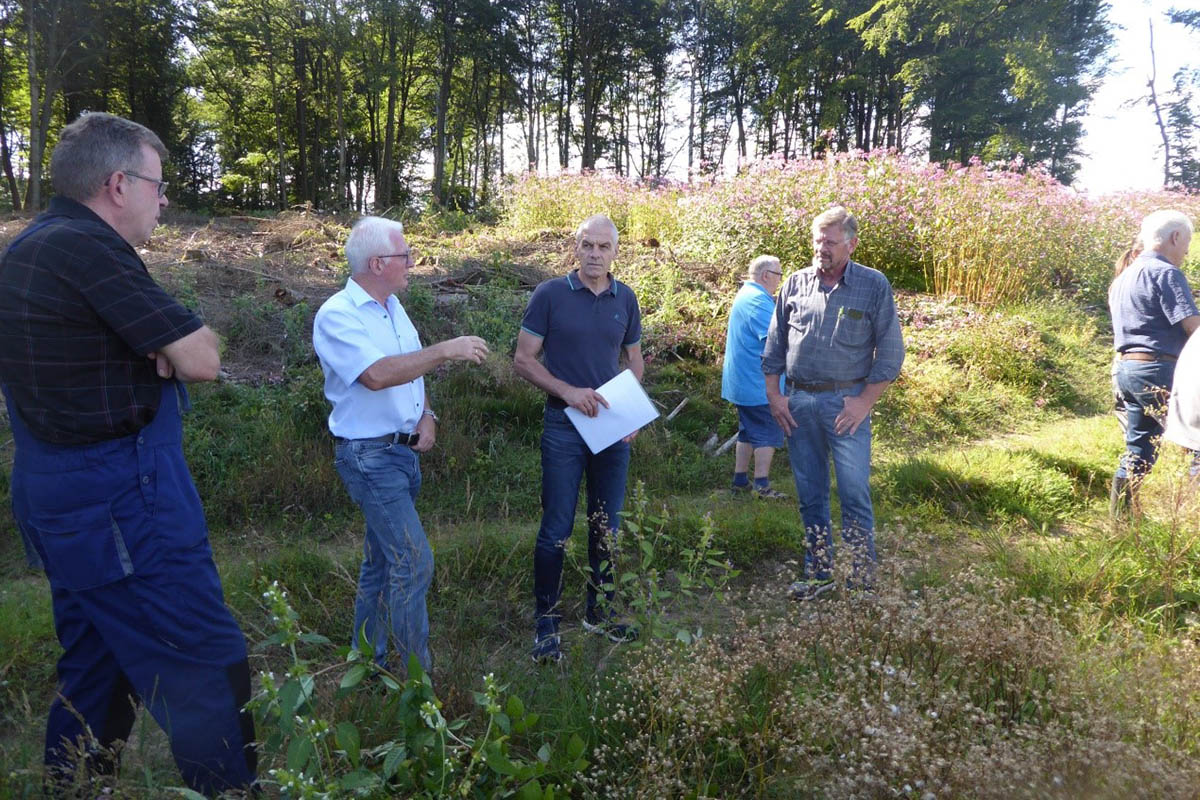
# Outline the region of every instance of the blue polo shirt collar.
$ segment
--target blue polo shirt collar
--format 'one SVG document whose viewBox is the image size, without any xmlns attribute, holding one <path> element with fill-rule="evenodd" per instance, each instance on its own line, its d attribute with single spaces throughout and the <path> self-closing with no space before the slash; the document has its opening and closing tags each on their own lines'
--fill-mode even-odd
<svg viewBox="0 0 1200 800">
<path fill-rule="evenodd" d="M 760 284 L 751 280 L 743 281 L 743 285 L 757 290 L 768 297 L 773 299 L 770 293 Z"/>
<path fill-rule="evenodd" d="M 572 291 L 576 291 L 587 288 L 578 277 L 578 269 L 572 271 L 565 276 L 568 284 Z M 608 272 L 609 286 L 605 291 L 599 294 L 608 294 L 615 297 L 615 290 L 617 283 L 611 272 Z"/>
</svg>

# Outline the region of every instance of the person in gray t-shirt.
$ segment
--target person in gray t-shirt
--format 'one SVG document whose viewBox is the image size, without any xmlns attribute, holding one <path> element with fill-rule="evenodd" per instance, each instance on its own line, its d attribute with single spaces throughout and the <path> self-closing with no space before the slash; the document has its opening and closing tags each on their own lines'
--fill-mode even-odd
<svg viewBox="0 0 1200 800">
<path fill-rule="evenodd" d="M 1179 211 L 1159 210 L 1144 218 L 1139 236 L 1144 251 L 1114 278 L 1109 290 L 1109 305 L 1113 321 L 1114 343 L 1118 361 L 1115 372 L 1117 388 L 1126 410 L 1125 448 L 1114 475 L 1110 495 L 1110 513 L 1115 517 L 1124 513 L 1140 480 L 1149 472 L 1157 456 L 1157 444 L 1163 433 L 1162 419 L 1172 384 L 1176 362 L 1189 336 L 1200 324 L 1200 317 L 1187 280 L 1180 268 L 1187 254 L 1193 230 L 1191 220 Z"/>
</svg>

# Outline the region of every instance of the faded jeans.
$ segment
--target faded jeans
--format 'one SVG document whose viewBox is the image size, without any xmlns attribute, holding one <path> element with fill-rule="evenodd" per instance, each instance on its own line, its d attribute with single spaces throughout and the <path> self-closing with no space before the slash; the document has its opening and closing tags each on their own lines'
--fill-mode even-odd
<svg viewBox="0 0 1200 800">
<path fill-rule="evenodd" d="M 868 586 L 872 583 L 876 556 L 873 531 L 874 521 L 869 485 L 871 442 L 870 416 L 864 420 L 853 435 L 837 435 L 834 430 L 834 421 L 843 408 L 843 397 L 858 395 L 862 387 L 821 392 L 796 391 L 789 396 L 789 409 L 797 425 L 788 438 L 788 452 L 806 536 L 804 576 L 809 579 L 825 580 L 832 577 L 834 549 L 832 534 L 829 461 L 832 456 L 841 509 L 843 542 L 852 550 L 853 581 Z"/>
<path fill-rule="evenodd" d="M 362 509 L 366 522 L 366 532 L 355 604 L 352 646 L 357 648 L 361 633 L 373 644 L 375 661 L 385 662 L 389 629 L 394 639 L 400 662 L 392 666 L 404 670 L 411 654 L 415 654 L 422 668 L 428 673 L 432 667 L 428 645 L 429 628 L 426 599 L 433 572 L 433 555 L 415 508 L 415 501 L 422 483 L 418 457 L 408 446 L 367 440 L 339 440 L 336 449 L 335 466 L 353 500 Z"/>
</svg>

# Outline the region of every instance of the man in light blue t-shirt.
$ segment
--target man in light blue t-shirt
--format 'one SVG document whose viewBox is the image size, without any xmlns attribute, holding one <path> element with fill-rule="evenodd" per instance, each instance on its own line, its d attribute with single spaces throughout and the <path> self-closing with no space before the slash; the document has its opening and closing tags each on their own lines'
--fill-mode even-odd
<svg viewBox="0 0 1200 800">
<path fill-rule="evenodd" d="M 751 453 L 754 457 L 754 493 L 758 498 L 779 499 L 786 497 L 770 486 L 769 473 L 774 451 L 783 446 L 784 433 L 772 416 L 768 405 L 761 360 L 763 348 L 775 306 L 774 295 L 783 279 L 779 258 L 761 254 L 751 262 L 744 281 L 732 304 L 727 331 L 722 380 L 722 397 L 736 406 L 739 423 L 732 490 L 735 494 L 749 492 L 752 488 L 748 475 Z"/>
</svg>

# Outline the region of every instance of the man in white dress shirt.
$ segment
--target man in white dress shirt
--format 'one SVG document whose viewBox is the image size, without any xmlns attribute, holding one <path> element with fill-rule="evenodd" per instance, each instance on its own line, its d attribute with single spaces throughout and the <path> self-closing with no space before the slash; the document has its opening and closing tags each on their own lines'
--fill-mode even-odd
<svg viewBox="0 0 1200 800">
<path fill-rule="evenodd" d="M 418 455 L 434 446 L 438 419 L 426 395 L 423 375 L 448 360 L 481 363 L 489 351 L 484 339 L 467 335 L 422 348 L 417 332 L 393 292 L 406 289 L 414 259 L 400 222 L 368 216 L 355 224 L 344 247 L 352 274 L 345 287 L 322 305 L 314 320 L 313 343 L 325 375 L 324 393 L 333 407 L 327 423 L 336 441 L 335 465 L 351 497 L 363 511 L 366 521 L 364 552 L 357 589 L 352 646 L 357 647 L 362 636 L 373 645 L 375 662 L 387 665 L 388 632 L 394 637 L 401 670 L 413 654 L 427 674 L 431 670 L 425 597 L 432 578 L 433 555 L 414 505 L 422 481 Z"/>
</svg>

